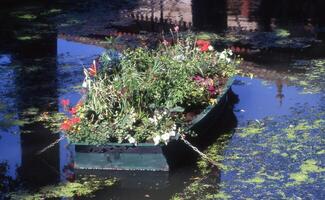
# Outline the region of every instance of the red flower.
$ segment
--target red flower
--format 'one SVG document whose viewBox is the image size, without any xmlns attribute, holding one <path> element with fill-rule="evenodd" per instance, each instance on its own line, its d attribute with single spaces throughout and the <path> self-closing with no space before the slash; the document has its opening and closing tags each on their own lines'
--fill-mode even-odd
<svg viewBox="0 0 325 200">
<path fill-rule="evenodd" d="M 72 125 L 76 124 L 80 122 L 80 118 L 78 117 L 73 117 L 75 118 L 71 118 L 69 121 L 71 125 Z"/>
<path fill-rule="evenodd" d="M 210 42 L 209 41 L 201 40 L 197 40 L 196 44 L 200 49 L 201 52 L 204 52 L 209 50 Z"/>
<path fill-rule="evenodd" d="M 69 111 L 70 114 L 75 115 L 77 112 L 78 108 L 76 107 L 72 107 Z"/>
<path fill-rule="evenodd" d="M 211 42 L 204 40 L 197 40 L 196 45 L 200 47 L 203 46 L 208 45 L 209 47 L 210 43 Z"/>
<path fill-rule="evenodd" d="M 74 125 L 80 122 L 81 121 L 79 117 L 76 117 L 66 120 L 61 124 L 60 129 L 64 131 L 69 131 L 72 127 Z"/>
<path fill-rule="evenodd" d="M 60 129 L 64 131 L 69 131 L 71 128 L 71 124 L 67 121 L 65 121 L 61 124 Z"/>
<path fill-rule="evenodd" d="M 88 69 L 90 76 L 95 76 L 97 73 L 97 65 L 96 60 L 93 60 L 93 64 L 89 67 L 91 68 L 88 68 Z"/>
<path fill-rule="evenodd" d="M 69 106 L 70 102 L 70 100 L 68 99 L 63 99 L 61 100 L 61 104 L 64 108 L 65 107 Z"/>
<path fill-rule="evenodd" d="M 209 50 L 209 45 L 204 45 L 200 47 L 200 51 L 203 52 L 205 52 Z"/>
</svg>

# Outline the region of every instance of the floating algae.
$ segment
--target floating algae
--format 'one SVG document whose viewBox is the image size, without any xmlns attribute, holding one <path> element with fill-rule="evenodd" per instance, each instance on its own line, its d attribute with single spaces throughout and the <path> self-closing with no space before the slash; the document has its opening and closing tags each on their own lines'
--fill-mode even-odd
<svg viewBox="0 0 325 200">
<path fill-rule="evenodd" d="M 42 199 L 65 198 L 69 198 L 76 197 L 89 196 L 95 192 L 102 189 L 113 186 L 117 183 L 117 179 L 100 179 L 92 176 L 73 182 L 61 183 L 61 184 L 42 187 L 38 192 L 31 193 L 29 192 L 20 192 L 12 193 L 8 196 L 13 200 L 36 200 Z"/>
</svg>

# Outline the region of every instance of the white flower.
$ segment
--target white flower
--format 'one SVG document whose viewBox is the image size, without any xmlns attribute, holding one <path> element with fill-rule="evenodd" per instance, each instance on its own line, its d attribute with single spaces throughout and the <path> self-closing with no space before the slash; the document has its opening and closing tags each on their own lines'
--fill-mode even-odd
<svg viewBox="0 0 325 200">
<path fill-rule="evenodd" d="M 213 51 L 214 50 L 213 46 L 209 45 L 208 48 L 209 51 Z"/>
<path fill-rule="evenodd" d="M 160 142 L 161 137 L 158 135 L 156 135 L 153 139 L 155 145 L 158 145 Z"/>
<path fill-rule="evenodd" d="M 176 132 L 173 130 L 169 132 L 169 136 L 174 137 L 176 136 Z"/>
<path fill-rule="evenodd" d="M 158 120 L 161 120 L 162 118 L 161 114 L 160 116 L 159 114 L 157 117 Z"/>
<path fill-rule="evenodd" d="M 165 134 L 161 135 L 161 139 L 165 142 L 166 146 L 169 141 L 170 136 L 169 133 L 163 133 Z"/>
<path fill-rule="evenodd" d="M 154 116 L 153 118 L 149 118 L 149 121 L 155 125 L 158 125 L 158 121 L 156 117 Z"/>
<path fill-rule="evenodd" d="M 219 59 L 225 59 L 226 57 L 225 53 L 223 52 L 219 55 Z"/>
<path fill-rule="evenodd" d="M 87 88 L 87 81 L 85 79 L 82 84 L 82 86 L 83 88 Z"/>
<path fill-rule="evenodd" d="M 228 53 L 231 57 L 233 54 L 232 50 L 229 49 L 228 52 Z"/>
<path fill-rule="evenodd" d="M 127 135 L 125 139 L 127 139 L 129 143 L 134 144 L 136 144 L 137 143 L 135 139 L 135 137 L 134 139 L 131 135 Z"/>
<path fill-rule="evenodd" d="M 136 142 L 135 138 L 131 137 L 129 138 L 128 139 L 129 143 L 133 144 L 137 143 Z"/>
<path fill-rule="evenodd" d="M 173 58 L 175 60 L 180 61 L 184 61 L 185 60 L 185 56 L 181 54 L 182 55 L 178 55 Z"/>
</svg>

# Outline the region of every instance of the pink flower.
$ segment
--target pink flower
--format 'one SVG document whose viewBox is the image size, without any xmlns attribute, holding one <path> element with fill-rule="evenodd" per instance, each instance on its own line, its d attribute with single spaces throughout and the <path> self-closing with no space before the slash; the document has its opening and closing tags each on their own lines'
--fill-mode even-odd
<svg viewBox="0 0 325 200">
<path fill-rule="evenodd" d="M 169 42 L 168 41 L 164 39 L 162 43 L 163 45 L 168 46 L 169 44 Z"/>
<path fill-rule="evenodd" d="M 208 86 L 208 91 L 210 94 L 211 95 L 215 95 L 216 94 L 216 90 L 215 86 L 211 85 Z"/>
<path fill-rule="evenodd" d="M 70 100 L 68 99 L 63 99 L 61 100 L 61 104 L 64 108 L 65 107 L 69 106 L 70 102 Z"/>
<path fill-rule="evenodd" d="M 202 83 L 200 82 L 204 81 L 204 78 L 200 77 L 202 76 L 197 75 L 193 77 L 193 80 L 197 82 L 198 83 Z"/>
<path fill-rule="evenodd" d="M 69 112 L 70 114 L 75 115 L 77 112 L 77 107 L 73 107 L 71 108 L 70 108 Z"/>
<path fill-rule="evenodd" d="M 175 32 L 178 32 L 179 30 L 179 26 L 175 26 L 174 29 Z"/>
</svg>

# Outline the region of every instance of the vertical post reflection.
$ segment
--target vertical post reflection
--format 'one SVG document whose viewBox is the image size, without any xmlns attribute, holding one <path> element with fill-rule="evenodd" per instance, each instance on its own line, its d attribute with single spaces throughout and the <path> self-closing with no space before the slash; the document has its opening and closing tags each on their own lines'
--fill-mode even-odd
<svg viewBox="0 0 325 200">
<path fill-rule="evenodd" d="M 194 28 L 200 30 L 215 31 L 219 32 L 225 30 L 227 27 L 227 1 L 225 0 L 217 0 L 219 1 L 211 0 L 192 0 L 192 4 L 193 24 Z"/>
</svg>

